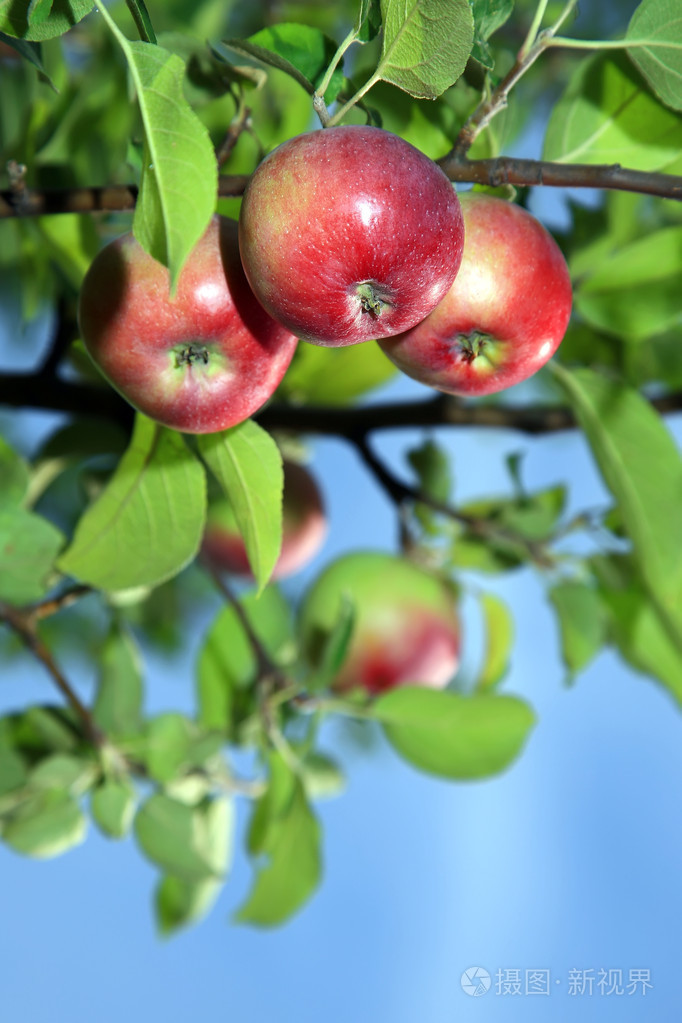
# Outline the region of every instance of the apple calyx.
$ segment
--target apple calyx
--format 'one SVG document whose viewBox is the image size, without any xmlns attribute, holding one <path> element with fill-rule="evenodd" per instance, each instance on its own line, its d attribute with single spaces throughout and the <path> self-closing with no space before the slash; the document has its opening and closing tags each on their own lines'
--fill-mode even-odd
<svg viewBox="0 0 682 1023">
<path fill-rule="evenodd" d="M 175 350 L 176 359 L 175 363 L 176 369 L 186 365 L 191 367 L 195 362 L 201 362 L 205 365 L 208 365 L 210 356 L 208 348 L 204 344 L 198 343 L 190 343 L 181 346 Z"/>
<path fill-rule="evenodd" d="M 458 334 L 455 338 L 455 348 L 461 356 L 462 360 L 467 363 L 472 363 L 479 357 L 483 355 L 488 344 L 494 340 L 489 334 L 475 330 L 468 334 Z"/>
<path fill-rule="evenodd" d="M 380 285 L 376 282 L 371 280 L 358 283 L 355 287 L 355 292 L 360 301 L 360 308 L 363 313 L 367 313 L 374 318 L 379 318 L 384 311 L 393 307 L 393 303 L 389 294 L 386 289 L 382 289 Z"/>
</svg>

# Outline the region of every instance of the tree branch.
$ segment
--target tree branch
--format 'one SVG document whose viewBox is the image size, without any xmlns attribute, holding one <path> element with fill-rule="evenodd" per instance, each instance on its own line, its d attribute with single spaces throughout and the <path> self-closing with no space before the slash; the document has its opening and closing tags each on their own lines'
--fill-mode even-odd
<svg viewBox="0 0 682 1023">
<path fill-rule="evenodd" d="M 520 187 L 547 186 L 621 190 L 678 200 L 682 199 L 682 176 L 633 170 L 617 165 L 567 164 L 509 157 L 481 160 L 470 160 L 460 151 L 454 150 L 436 161 L 453 182 L 481 184 L 493 187 L 510 184 Z M 0 219 L 71 213 L 90 213 L 134 210 L 138 187 L 132 186 L 33 190 L 27 188 L 18 194 L 11 189 L 0 191 Z M 249 175 L 220 175 L 218 195 L 222 197 L 237 197 L 242 195 L 249 179 Z"/>
<path fill-rule="evenodd" d="M 354 434 L 391 429 L 430 427 L 482 427 L 513 430 L 532 435 L 548 434 L 576 428 L 576 419 L 569 408 L 558 405 L 514 406 L 464 402 L 453 396 L 438 393 L 424 400 L 345 407 L 301 406 L 272 403 L 254 417 L 265 429 L 288 429 L 296 432 L 332 436 L 350 437 Z M 0 374 L 0 406 L 49 410 L 113 421 L 128 429 L 132 427 L 134 409 L 111 388 L 55 379 L 45 379 L 33 374 Z M 663 415 L 682 411 L 682 391 L 650 400 L 652 407 Z"/>
</svg>

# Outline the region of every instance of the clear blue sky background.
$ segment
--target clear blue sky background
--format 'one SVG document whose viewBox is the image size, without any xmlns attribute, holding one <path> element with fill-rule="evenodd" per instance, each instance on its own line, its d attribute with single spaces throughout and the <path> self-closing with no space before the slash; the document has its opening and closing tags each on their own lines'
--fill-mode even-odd
<svg viewBox="0 0 682 1023">
<path fill-rule="evenodd" d="M 156 937 L 150 905 L 157 872 L 138 855 L 133 839 L 114 844 L 91 829 L 86 844 L 53 861 L 33 863 L 0 846 L 0 973 L 3 1018 L 30 1023 L 217 1020 L 272 1020 L 301 1023 L 447 1023 L 463 1021 L 670 1021 L 682 1008 L 679 974 L 680 865 L 682 854 L 679 798 L 682 758 L 680 713 L 666 693 L 605 652 L 570 690 L 563 685 L 556 625 L 534 573 L 523 571 L 488 582 L 514 609 L 517 633 L 512 669 L 503 689 L 531 700 L 540 720 L 521 759 L 504 775 L 489 781 L 459 786 L 425 777 L 404 765 L 384 746 L 364 755 L 332 730 L 326 744 L 348 767 L 349 785 L 343 797 L 318 805 L 324 827 L 325 877 L 319 894 L 289 925 L 265 932 L 231 924 L 230 915 L 247 894 L 251 872 L 238 844 L 231 878 L 206 922 L 163 943 Z M 583 440 L 575 435 L 528 439 L 505 432 L 457 430 L 436 435 L 452 454 L 460 499 L 507 489 L 504 455 L 523 448 L 527 483 L 532 488 L 568 480 L 574 510 L 606 500 Z M 317 443 L 315 465 L 325 491 L 332 525 L 324 559 L 359 546 L 393 548 L 394 514 L 346 445 L 332 440 Z M 184 663 L 149 660 L 149 712 L 192 707 L 192 668 L 201 636 L 201 629 L 192 629 Z M 570 970 L 622 969 L 625 981 L 631 967 L 651 970 L 652 991 L 630 995 L 569 995 Z M 56 697 L 39 668 L 29 662 L 0 674 L 0 711 Z M 550 969 L 551 996 L 495 994 L 495 971 Z M 459 976 L 470 966 L 484 966 L 494 978 L 487 995 L 473 999 L 462 992 Z M 404 431 L 382 437 L 380 450 L 392 459 L 422 434 Z M 468 663 L 476 660 L 480 635 L 473 606 L 464 606 Z M 52 420 L 45 416 L 13 417 L 27 443 Z M 388 392 L 415 396 L 423 389 L 405 382 Z M 83 695 L 91 693 L 92 679 L 75 668 Z M 682 441 L 682 418 L 669 420 L 678 442 Z M 26 366 L 34 354 L 30 340 L 21 343 Z M 290 585 L 293 594 L 311 577 L 309 572 Z"/>
</svg>

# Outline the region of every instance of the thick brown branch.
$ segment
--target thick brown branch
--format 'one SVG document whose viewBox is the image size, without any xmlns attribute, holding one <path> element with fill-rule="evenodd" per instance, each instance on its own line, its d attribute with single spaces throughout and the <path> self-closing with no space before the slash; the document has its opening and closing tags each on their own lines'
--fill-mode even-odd
<svg viewBox="0 0 682 1023">
<path fill-rule="evenodd" d="M 674 199 L 682 199 L 682 176 L 638 171 L 615 165 L 566 164 L 508 157 L 486 160 L 470 160 L 460 153 L 453 151 L 437 161 L 449 178 L 455 182 L 490 185 L 495 188 L 506 183 L 521 187 L 546 186 L 622 190 Z M 89 213 L 133 210 L 138 192 L 134 185 L 102 188 L 50 189 L 39 191 L 26 189 L 19 198 L 11 189 L 0 191 L 0 218 L 21 217 L 65 213 Z M 242 196 L 248 180 L 248 175 L 224 175 L 219 178 L 218 194 L 222 197 Z"/>
<path fill-rule="evenodd" d="M 454 151 L 437 161 L 449 178 L 456 182 L 481 184 L 496 187 L 508 184 L 522 187 L 545 186 L 621 190 L 678 200 L 682 200 L 682 176 L 645 172 L 624 168 L 617 164 L 605 165 L 567 164 L 507 157 L 482 160 L 470 160 Z"/>
<path fill-rule="evenodd" d="M 421 401 L 385 403 L 345 408 L 322 406 L 295 406 L 273 403 L 254 417 L 266 429 L 285 429 L 302 433 L 344 437 L 381 430 L 417 427 L 484 427 L 515 430 L 526 434 L 544 434 L 568 430 L 576 426 L 575 418 L 568 408 L 556 405 L 514 406 L 474 403 L 468 404 L 446 394 L 438 394 Z M 59 411 L 117 422 L 126 428 L 132 427 L 134 411 L 113 389 L 55 379 L 49 380 L 30 374 L 0 374 L 0 406 Z M 682 391 L 651 400 L 652 407 L 663 415 L 682 411 Z"/>
</svg>

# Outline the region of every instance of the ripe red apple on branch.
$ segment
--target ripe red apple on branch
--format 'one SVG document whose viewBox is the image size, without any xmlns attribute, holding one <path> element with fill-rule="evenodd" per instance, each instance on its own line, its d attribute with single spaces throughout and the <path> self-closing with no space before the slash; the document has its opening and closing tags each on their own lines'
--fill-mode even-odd
<svg viewBox="0 0 682 1023">
<path fill-rule="evenodd" d="M 381 350 L 407 375 L 444 392 L 466 396 L 486 395 L 505 389 L 531 376 L 551 358 L 565 335 L 571 313 L 572 293 L 569 271 L 557 243 L 536 218 L 520 207 L 487 194 L 470 192 L 460 196 L 465 225 L 465 244 L 461 266 L 454 284 L 436 308 L 421 323 L 398 336 L 380 341 Z"/>
<path fill-rule="evenodd" d="M 182 269 L 175 297 L 170 295 L 168 270 L 146 253 L 130 232 L 109 244 L 95 258 L 84 279 L 80 295 L 79 320 L 82 337 L 90 356 L 111 384 L 137 409 L 166 426 L 190 433 L 207 433 L 223 430 L 246 420 L 270 397 L 282 379 L 295 350 L 297 339 L 266 313 L 253 294 L 244 275 L 239 255 L 237 223 L 231 219 L 215 216 Z"/>
<path fill-rule="evenodd" d="M 358 552 L 343 556 L 328 567 L 307 592 L 301 608 L 300 625 L 303 648 L 311 665 L 318 667 L 323 641 L 337 622 L 344 598 L 349 599 L 355 611 L 354 626 L 347 655 L 331 686 L 339 693 L 359 688 L 375 695 L 405 684 L 443 688 L 453 676 L 458 666 L 460 643 L 460 626 L 453 593 L 439 578 L 416 564 L 389 554 L 377 552 Z"/>
<path fill-rule="evenodd" d="M 327 523 L 321 492 L 312 474 L 300 464 L 286 459 L 283 464 L 284 471 L 282 548 L 272 575 L 273 580 L 282 579 L 299 571 L 316 555 L 326 537 Z M 244 542 L 239 531 L 233 509 L 229 501 L 224 498 L 210 503 L 202 546 L 202 556 L 215 568 L 233 574 L 245 576 L 252 575 Z"/>
<path fill-rule="evenodd" d="M 430 312 L 449 289 L 459 268 L 463 242 L 463 227 L 460 206 L 452 184 L 434 162 L 401 138 L 375 127 L 343 126 L 316 131 L 289 139 L 268 155 L 252 175 L 243 198 L 239 223 L 240 247 L 246 275 L 257 297 L 270 314 L 303 340 L 326 346 L 344 346 L 395 334 L 414 326 Z"/>
</svg>

